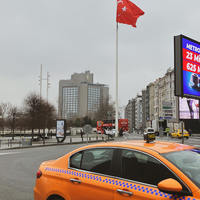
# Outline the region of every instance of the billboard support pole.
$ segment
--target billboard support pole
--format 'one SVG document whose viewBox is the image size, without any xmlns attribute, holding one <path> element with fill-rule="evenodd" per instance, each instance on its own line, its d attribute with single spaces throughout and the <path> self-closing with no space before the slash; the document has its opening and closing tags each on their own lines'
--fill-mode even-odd
<svg viewBox="0 0 200 200">
<path fill-rule="evenodd" d="M 181 125 L 182 137 L 182 144 L 184 144 L 184 140 L 183 127 L 183 121 L 181 121 Z"/>
</svg>

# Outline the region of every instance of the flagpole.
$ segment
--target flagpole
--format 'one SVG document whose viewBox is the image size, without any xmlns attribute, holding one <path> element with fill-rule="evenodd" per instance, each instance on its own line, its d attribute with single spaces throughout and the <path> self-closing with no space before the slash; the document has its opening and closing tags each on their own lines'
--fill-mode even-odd
<svg viewBox="0 0 200 200">
<path fill-rule="evenodd" d="M 115 118 L 115 131 L 116 129 L 115 133 L 115 137 L 119 136 L 118 135 L 118 22 L 116 22 L 116 103 Z"/>
</svg>

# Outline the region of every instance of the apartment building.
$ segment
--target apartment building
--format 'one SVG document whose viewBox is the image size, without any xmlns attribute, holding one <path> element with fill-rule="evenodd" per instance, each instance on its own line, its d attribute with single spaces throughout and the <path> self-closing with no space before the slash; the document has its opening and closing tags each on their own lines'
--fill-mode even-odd
<svg viewBox="0 0 200 200">
<path fill-rule="evenodd" d="M 174 119 L 178 119 L 178 97 L 174 96 L 174 69 L 169 68 L 166 72 L 164 76 L 161 78 L 155 83 L 157 90 L 158 98 L 156 99 L 154 99 L 156 109 L 157 108 L 158 108 L 158 112 L 156 113 L 156 118 L 154 119 L 158 119 L 157 117 L 161 117 L 164 116 L 163 109 L 163 102 L 171 102 L 173 107 L 172 113 Z"/>
<path fill-rule="evenodd" d="M 151 122 L 154 118 L 154 83 L 151 83 L 147 85 L 147 88 L 149 92 L 149 113 L 148 116 L 149 114 L 149 119 Z"/>
<path fill-rule="evenodd" d="M 142 95 L 139 95 L 139 93 L 135 99 L 135 127 L 136 129 L 140 129 L 142 126 Z"/>
<path fill-rule="evenodd" d="M 146 127 L 147 122 L 153 120 L 158 119 L 163 116 L 163 102 L 171 102 L 173 106 L 173 119 L 178 119 L 178 97 L 174 96 L 174 69 L 169 68 L 166 72 L 165 75 L 161 78 L 159 78 L 154 82 L 149 83 L 146 87 L 146 89 L 141 90 L 142 94 L 143 95 L 137 95 L 135 99 L 134 97 L 135 105 L 132 109 L 132 112 L 135 112 L 135 116 L 134 114 L 135 120 L 131 119 L 132 116 L 125 113 L 125 117 L 129 119 L 129 121 L 135 121 L 135 128 L 138 129 L 141 127 Z M 129 110 L 131 105 L 132 104 L 128 104 Z"/>
<path fill-rule="evenodd" d="M 133 131 L 135 128 L 135 99 L 131 99 L 131 101 L 130 99 L 126 107 L 125 108 L 125 118 L 129 119 L 129 132 L 133 132 Z"/>
</svg>

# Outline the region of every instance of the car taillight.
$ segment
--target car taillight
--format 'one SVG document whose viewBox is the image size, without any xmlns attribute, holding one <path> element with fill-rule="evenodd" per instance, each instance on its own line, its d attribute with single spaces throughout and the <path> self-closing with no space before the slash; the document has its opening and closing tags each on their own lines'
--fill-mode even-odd
<svg viewBox="0 0 200 200">
<path fill-rule="evenodd" d="M 36 175 L 37 179 L 41 177 L 42 176 L 42 172 L 39 170 L 37 170 L 37 174 Z"/>
</svg>

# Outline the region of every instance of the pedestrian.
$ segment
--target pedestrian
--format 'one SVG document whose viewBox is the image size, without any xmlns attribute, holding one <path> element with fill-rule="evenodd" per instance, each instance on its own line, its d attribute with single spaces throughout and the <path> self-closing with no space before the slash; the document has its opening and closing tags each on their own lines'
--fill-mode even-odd
<svg viewBox="0 0 200 200">
<path fill-rule="evenodd" d="M 82 142 L 83 140 L 83 134 L 84 134 L 82 130 L 81 131 L 80 135 L 81 133 Z"/>
<path fill-rule="evenodd" d="M 192 131 L 189 127 L 188 133 L 189 131 L 189 135 L 191 138 Z"/>
<path fill-rule="evenodd" d="M 42 138 L 43 138 L 41 133 L 39 133 L 39 137 Z"/>
<path fill-rule="evenodd" d="M 119 136 L 122 136 L 123 134 L 123 129 L 121 128 L 120 127 Z"/>
</svg>

